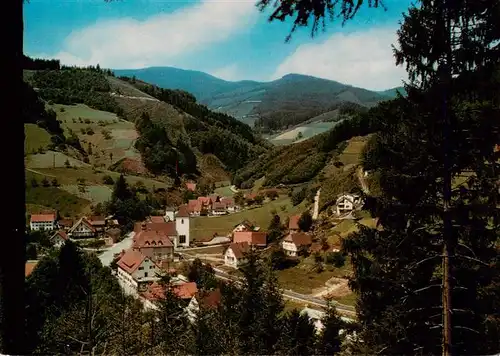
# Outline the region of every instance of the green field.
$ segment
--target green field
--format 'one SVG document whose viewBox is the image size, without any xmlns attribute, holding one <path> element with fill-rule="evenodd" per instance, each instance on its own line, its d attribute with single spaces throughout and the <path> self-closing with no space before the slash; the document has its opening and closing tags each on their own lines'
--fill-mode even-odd
<svg viewBox="0 0 500 356">
<path fill-rule="evenodd" d="M 67 185 L 77 184 L 78 178 L 84 178 L 87 185 L 103 185 L 102 180 L 105 175 L 110 175 L 115 181 L 120 175 L 120 173 L 103 170 L 94 170 L 91 168 L 83 167 L 81 168 L 55 168 L 37 169 L 41 174 L 58 177 L 57 178 L 60 184 Z M 125 177 L 127 182 L 131 185 L 135 184 L 139 181 L 143 182 L 147 188 L 153 188 L 153 186 L 157 188 L 167 188 L 169 185 L 165 182 L 155 180 L 136 176 L 126 175 Z"/>
<path fill-rule="evenodd" d="M 54 104 L 51 107 L 56 111 L 58 120 L 60 120 L 67 136 L 72 131 L 78 136 L 83 147 L 88 152 L 89 143 L 92 149 L 92 153 L 89 158 L 91 164 L 102 167 L 107 167 L 119 160 L 125 157 L 135 158 L 139 159 L 140 155 L 134 147 L 134 143 L 138 136 L 133 123 L 119 118 L 113 113 L 93 109 L 83 104 L 69 105 Z M 93 133 L 88 133 L 90 128 Z"/>
<path fill-rule="evenodd" d="M 51 142 L 49 133 L 35 124 L 24 124 L 25 135 L 25 139 L 24 148 L 25 153 L 31 153 L 36 152 L 39 148 L 45 149 Z"/>
<path fill-rule="evenodd" d="M 81 192 L 78 185 L 74 184 L 75 185 L 62 185 L 60 188 L 70 193 L 71 194 L 90 201 L 97 203 L 103 203 L 110 200 L 112 193 L 112 187 L 101 185 L 89 185 L 85 186 L 85 192 Z"/>
<path fill-rule="evenodd" d="M 217 188 L 215 189 L 215 193 L 221 196 L 227 197 L 231 197 L 235 194 L 231 189 L 230 190 L 231 186 L 225 186 L 223 187 Z"/>
<path fill-rule="evenodd" d="M 278 213 L 283 221 L 288 217 L 303 211 L 302 205 L 293 207 L 289 198 L 285 196 L 281 197 L 260 207 L 244 210 L 240 212 L 220 217 L 196 217 L 191 220 L 191 238 L 196 241 L 210 241 L 215 233 L 224 236 L 231 232 L 235 225 L 246 219 L 260 226 L 263 231 L 267 229 L 272 217 L 271 213 L 274 209 Z M 284 212 L 280 209 L 284 206 Z"/>
<path fill-rule="evenodd" d="M 26 159 L 26 167 L 33 169 L 46 168 L 61 168 L 65 167 L 65 162 L 68 161 L 71 167 L 90 167 L 90 165 L 83 162 L 60 152 L 46 151 L 48 152 L 29 155 Z"/>
<path fill-rule="evenodd" d="M 316 135 L 320 134 L 329 130 L 337 124 L 336 122 L 315 122 L 308 124 L 302 125 L 291 129 L 278 135 L 270 140 L 273 143 L 277 145 L 284 145 L 299 142 L 310 138 Z M 298 140 L 296 139 L 300 132 L 302 135 L 302 139 Z"/>
<path fill-rule="evenodd" d="M 26 202 L 33 211 L 40 211 L 44 207 L 59 211 L 62 216 L 66 216 L 77 217 L 83 212 L 87 210 L 91 202 L 90 201 L 76 196 L 60 188 L 51 186 L 47 187 L 42 187 L 41 184 L 42 177 L 32 172 L 26 171 L 26 182 L 27 182 L 25 191 L 26 195 Z M 38 181 L 39 185 L 38 187 L 33 187 L 30 181 L 34 178 Z"/>
</svg>

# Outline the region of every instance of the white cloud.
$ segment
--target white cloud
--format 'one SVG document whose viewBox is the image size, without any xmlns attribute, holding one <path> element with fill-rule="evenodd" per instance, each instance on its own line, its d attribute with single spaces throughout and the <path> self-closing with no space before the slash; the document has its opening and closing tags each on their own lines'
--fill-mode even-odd
<svg viewBox="0 0 500 356">
<path fill-rule="evenodd" d="M 230 81 L 237 81 L 242 79 L 240 76 L 239 66 L 236 63 L 225 66 L 209 72 L 212 75 L 225 80 Z"/>
<path fill-rule="evenodd" d="M 62 63 L 72 65 L 86 65 L 99 63 L 101 67 L 119 68 L 138 68 L 159 65 L 173 65 L 175 60 L 185 55 L 205 49 L 211 45 L 225 41 L 235 34 L 244 30 L 256 22 L 258 15 L 254 0 L 204 0 L 200 3 L 185 7 L 172 13 L 153 16 L 143 21 L 139 21 L 129 18 L 123 18 L 109 21 L 102 21 L 80 30 L 72 32 L 66 39 L 60 52 L 50 56 L 44 56 L 60 59 Z"/>
<path fill-rule="evenodd" d="M 395 65 L 391 44 L 396 44 L 396 30 L 391 28 L 376 28 L 371 30 L 349 33 L 337 33 L 320 43 L 312 43 L 299 46 L 294 53 L 285 59 L 277 68 L 272 79 L 280 78 L 284 75 L 290 73 L 305 74 L 333 80 L 347 84 L 373 90 L 383 90 L 402 85 L 402 80 L 406 80 L 407 76 L 404 67 Z"/>
</svg>

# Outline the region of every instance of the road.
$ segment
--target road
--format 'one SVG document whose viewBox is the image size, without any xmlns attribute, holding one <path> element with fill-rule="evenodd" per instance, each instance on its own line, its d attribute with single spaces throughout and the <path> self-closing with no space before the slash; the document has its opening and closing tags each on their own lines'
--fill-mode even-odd
<svg viewBox="0 0 500 356">
<path fill-rule="evenodd" d="M 315 297 L 310 295 L 306 295 L 295 292 L 291 290 L 282 290 L 282 294 L 284 298 L 289 299 L 295 300 L 312 305 L 326 307 L 327 303 L 324 299 Z M 214 271 L 217 278 L 232 281 L 238 283 L 241 281 L 241 278 L 234 276 L 214 267 Z M 355 308 L 352 306 L 342 304 L 335 302 L 335 306 L 340 312 L 349 313 L 355 313 Z M 193 260 L 196 258 L 186 254 L 187 260 Z"/>
<path fill-rule="evenodd" d="M 115 254 L 128 249 L 132 246 L 132 241 L 135 234 L 134 232 L 131 232 L 121 241 L 106 249 L 103 253 L 99 255 L 99 258 L 103 266 L 110 266 L 110 265 L 113 260 Z"/>
<path fill-rule="evenodd" d="M 120 94 L 114 93 L 114 92 L 109 95 L 122 98 L 134 99 L 141 100 L 154 101 L 158 102 L 161 101 L 155 98 L 147 97 L 146 97 L 128 96 Z"/>
<path fill-rule="evenodd" d="M 364 178 L 364 172 L 362 167 L 360 167 L 356 170 L 357 176 L 359 181 L 363 192 L 368 195 L 370 194 L 368 186 Z"/>
</svg>

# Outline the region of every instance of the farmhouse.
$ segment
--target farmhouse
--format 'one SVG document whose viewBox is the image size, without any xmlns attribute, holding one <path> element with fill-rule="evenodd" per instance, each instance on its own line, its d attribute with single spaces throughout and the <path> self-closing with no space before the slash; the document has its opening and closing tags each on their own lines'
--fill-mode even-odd
<svg viewBox="0 0 500 356">
<path fill-rule="evenodd" d="M 56 224 L 57 218 L 55 213 L 49 213 L 45 214 L 35 214 L 31 215 L 30 220 L 30 229 L 34 231 L 45 230 L 53 230 L 56 228 Z"/>
<path fill-rule="evenodd" d="M 289 220 L 289 226 L 288 226 L 290 234 L 295 233 L 300 231 L 299 225 L 298 223 L 300 219 L 300 215 L 293 215 L 295 216 L 291 216 Z"/>
<path fill-rule="evenodd" d="M 59 228 L 60 228 L 67 232 L 73 226 L 74 222 L 73 220 L 69 219 L 62 219 L 60 220 L 59 220 L 57 224 L 58 224 Z"/>
<path fill-rule="evenodd" d="M 336 211 L 337 215 L 341 215 L 346 213 L 351 212 L 355 209 L 362 203 L 361 198 L 359 195 L 351 194 L 342 194 L 337 198 L 336 203 Z"/>
<path fill-rule="evenodd" d="M 97 231 L 95 227 L 84 217 L 82 217 L 76 222 L 68 232 L 68 237 L 77 239 L 80 238 L 91 238 L 96 237 L 97 233 Z"/>
<path fill-rule="evenodd" d="M 196 190 L 196 185 L 197 187 L 196 183 L 192 182 L 189 182 L 185 183 L 186 188 L 188 191 L 195 192 Z"/>
<path fill-rule="evenodd" d="M 239 206 L 237 206 L 232 198 L 222 197 L 221 200 L 221 202 L 225 204 L 226 210 L 229 213 L 233 213 L 239 210 Z"/>
<path fill-rule="evenodd" d="M 191 217 L 192 216 L 200 216 L 202 212 L 202 203 L 197 199 L 193 199 L 188 201 L 188 211 Z"/>
<path fill-rule="evenodd" d="M 224 254 L 224 261 L 226 266 L 229 266 L 234 268 L 238 268 L 238 266 L 245 262 L 245 255 L 250 249 L 250 245 L 246 242 L 241 242 L 239 243 L 231 243 L 226 250 Z"/>
<path fill-rule="evenodd" d="M 158 275 L 161 271 L 159 267 L 153 261 L 138 250 L 134 249 L 129 249 L 122 256 L 117 263 L 117 275 L 121 282 L 134 289 L 139 290 L 145 288 L 148 283 L 158 280 Z"/>
<path fill-rule="evenodd" d="M 105 217 L 101 216 L 90 216 L 87 220 L 95 229 L 97 233 L 101 233 L 105 231 L 106 227 L 106 221 Z"/>
<path fill-rule="evenodd" d="M 211 210 L 212 215 L 219 216 L 227 214 L 226 204 L 222 202 L 214 202 L 212 206 L 212 212 Z"/>
<path fill-rule="evenodd" d="M 312 243 L 312 239 L 311 235 L 304 233 L 290 233 L 282 242 L 282 247 L 284 251 L 287 255 L 295 257 L 307 251 L 311 247 Z"/>
<path fill-rule="evenodd" d="M 240 243 L 245 242 L 252 246 L 259 247 L 265 247 L 267 244 L 267 232 L 247 231 L 242 231 L 233 233 L 233 243 Z"/>
<path fill-rule="evenodd" d="M 61 230 L 57 230 L 50 238 L 50 239 L 52 243 L 55 247 L 60 248 L 68 239 L 68 237 L 65 231 Z"/>
<path fill-rule="evenodd" d="M 257 231 L 260 229 L 254 225 L 254 224 L 247 220 L 245 220 L 240 223 L 234 226 L 232 233 L 238 232 L 247 231 Z"/>
<path fill-rule="evenodd" d="M 166 286 L 160 284 L 156 282 L 154 282 L 148 286 L 146 290 L 142 295 L 144 303 L 144 307 L 147 309 L 157 309 L 156 303 L 160 300 L 165 299 L 166 290 Z M 172 286 L 172 292 L 182 300 L 184 307 L 188 306 L 191 300 L 198 291 L 197 286 L 195 282 L 182 282 Z"/>
<path fill-rule="evenodd" d="M 143 224 L 143 230 L 142 230 L 134 236 L 132 248 L 139 251 L 146 256 L 154 261 L 169 260 L 173 260 L 174 245 L 171 241 L 176 239 L 177 235 L 175 230 L 175 226 L 173 226 L 170 232 L 163 230 L 146 230 L 146 224 Z"/>
<path fill-rule="evenodd" d="M 221 300 L 221 293 L 219 289 L 209 291 L 198 291 L 191 299 L 186 309 L 187 314 L 190 321 L 193 322 L 196 320 L 196 315 L 198 311 L 202 308 L 210 309 L 215 308 L 220 304 Z"/>
</svg>

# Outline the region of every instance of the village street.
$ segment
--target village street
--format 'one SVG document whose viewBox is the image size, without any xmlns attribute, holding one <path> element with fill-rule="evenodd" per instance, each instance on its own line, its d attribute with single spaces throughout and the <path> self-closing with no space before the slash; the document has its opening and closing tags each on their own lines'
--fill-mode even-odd
<svg viewBox="0 0 500 356">
<path fill-rule="evenodd" d="M 128 249 L 132 246 L 132 241 L 135 234 L 134 232 L 130 232 L 123 240 L 106 249 L 103 253 L 99 255 L 99 258 L 103 266 L 110 266 L 110 265 L 113 260 L 115 254 Z"/>
</svg>

